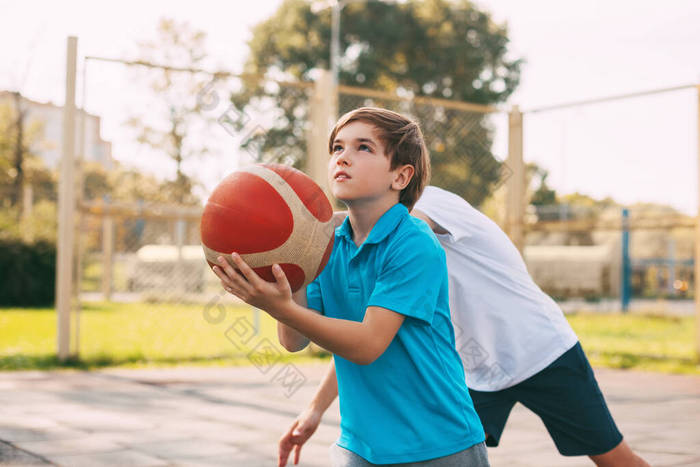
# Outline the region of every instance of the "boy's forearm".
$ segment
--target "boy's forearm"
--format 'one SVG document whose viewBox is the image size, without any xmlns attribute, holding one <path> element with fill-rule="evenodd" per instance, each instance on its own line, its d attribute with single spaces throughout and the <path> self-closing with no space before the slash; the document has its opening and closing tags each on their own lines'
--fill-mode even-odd
<svg viewBox="0 0 700 467">
<path fill-rule="evenodd" d="M 283 323 L 278 321 L 277 325 L 278 337 L 281 344 L 290 352 L 296 352 L 302 350 L 307 347 L 309 343 L 309 339 L 298 331 Z M 306 289 L 305 287 L 292 295 L 294 302 L 305 308 L 307 304 L 306 297 Z"/>
<path fill-rule="evenodd" d="M 310 409 L 322 414 L 325 412 L 338 395 L 337 381 L 335 369 L 334 360 L 332 360 L 327 371 L 312 400 L 309 405 Z"/>
<path fill-rule="evenodd" d="M 277 326 L 278 338 L 281 345 L 287 350 L 291 352 L 297 352 L 306 348 L 309 343 L 309 339 L 305 336 L 289 326 L 278 321 Z"/>
<path fill-rule="evenodd" d="M 362 322 L 331 318 L 321 315 L 294 302 L 290 302 L 285 309 L 278 313 L 273 310 L 267 310 L 269 314 L 279 322 L 294 329 L 299 333 L 330 352 L 358 364 L 369 364 L 373 359 L 373 344 L 367 328 Z"/>
</svg>

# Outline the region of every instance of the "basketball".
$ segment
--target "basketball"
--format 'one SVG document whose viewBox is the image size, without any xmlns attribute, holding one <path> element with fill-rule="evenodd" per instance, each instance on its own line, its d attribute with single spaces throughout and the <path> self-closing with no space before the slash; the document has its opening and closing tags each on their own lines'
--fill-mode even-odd
<svg viewBox="0 0 700 467">
<path fill-rule="evenodd" d="M 271 266 L 277 262 L 285 273 L 293 292 L 307 285 L 317 277 L 325 266 L 331 254 L 334 237 L 333 212 L 331 204 L 322 190 L 312 179 L 300 171 L 291 167 L 275 164 L 257 164 L 239 170 L 229 175 L 220 182 L 209 198 L 203 212 L 200 225 L 202 246 L 210 267 L 216 265 L 218 256 L 222 255 L 231 263 L 230 253 L 236 252 L 262 278 L 271 282 L 275 281 Z"/>
</svg>

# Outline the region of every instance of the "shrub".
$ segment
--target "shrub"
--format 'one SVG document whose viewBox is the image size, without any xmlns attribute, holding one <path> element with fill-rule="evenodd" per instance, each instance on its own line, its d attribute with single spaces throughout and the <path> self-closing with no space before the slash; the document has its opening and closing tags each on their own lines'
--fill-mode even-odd
<svg viewBox="0 0 700 467">
<path fill-rule="evenodd" d="M 28 243 L 15 239 L 0 239 L 0 306 L 49 306 L 54 303 L 55 291 L 56 245 L 50 242 L 42 241 Z"/>
</svg>

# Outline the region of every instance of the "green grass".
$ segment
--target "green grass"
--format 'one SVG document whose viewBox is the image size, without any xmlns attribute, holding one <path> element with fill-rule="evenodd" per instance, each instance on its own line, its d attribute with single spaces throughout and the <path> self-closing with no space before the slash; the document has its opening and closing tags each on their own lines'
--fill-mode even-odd
<svg viewBox="0 0 700 467">
<path fill-rule="evenodd" d="M 275 360 L 302 362 L 316 358 L 308 352 L 289 354 L 277 342 L 275 321 L 259 311 L 259 332 L 255 332 L 256 318 L 251 307 L 227 305 L 221 315 L 218 306 L 191 305 L 90 303 L 84 306 L 80 322 L 80 359 L 61 363 L 56 359 L 56 312 L 52 309 L 0 309 L 0 370 L 35 369 L 49 369 L 63 366 L 84 369 L 111 366 L 126 366 L 131 367 L 187 365 L 251 365 L 249 354 L 252 350 L 256 356 L 262 348 L 276 348 Z"/>
<path fill-rule="evenodd" d="M 84 306 L 80 322 L 80 359 L 61 364 L 56 357 L 56 317 L 54 309 L 0 309 L 0 370 L 71 368 L 87 369 L 110 366 L 144 367 L 182 365 L 250 365 L 249 352 L 266 344 L 279 351 L 275 358 L 297 362 L 311 361 L 320 358 L 308 352 L 289 354 L 277 342 L 275 321 L 259 311 L 259 332 L 254 333 L 255 315 L 251 307 L 226 305 L 219 321 L 215 319 L 221 310 L 216 306 L 193 305 L 88 303 Z M 568 319 L 578 336 L 593 366 L 637 369 L 675 373 L 700 374 L 700 365 L 694 354 L 694 317 L 671 317 L 611 314 L 567 314 Z"/>
<path fill-rule="evenodd" d="M 577 313 L 566 316 L 576 332 L 590 361 L 593 366 L 617 368 L 626 368 L 673 373 L 700 374 L 700 362 L 695 354 L 695 317 L 680 317 L 626 314 Z"/>
</svg>

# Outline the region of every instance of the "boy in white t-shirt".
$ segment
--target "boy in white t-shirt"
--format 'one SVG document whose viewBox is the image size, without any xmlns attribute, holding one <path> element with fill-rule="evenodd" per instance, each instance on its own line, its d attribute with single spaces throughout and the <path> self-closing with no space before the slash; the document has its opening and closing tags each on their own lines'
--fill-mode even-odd
<svg viewBox="0 0 700 467">
<path fill-rule="evenodd" d="M 560 453 L 567 456 L 588 455 L 597 466 L 649 466 L 645 461 L 633 453 L 616 427 L 578 340 L 557 304 L 534 283 L 520 254 L 507 236 L 496 224 L 457 195 L 429 185 L 424 191 L 411 213 L 429 224 L 445 251 L 449 276 L 451 316 L 456 336 L 456 346 L 465 368 L 467 385 L 487 435 L 487 446 L 497 446 L 510 411 L 516 402 L 520 402 L 538 415 L 544 422 Z M 282 437 L 279 444 L 279 466 L 285 466 L 290 452 L 295 450 L 295 465 L 298 461 L 301 447 L 316 429 L 324 412 L 336 396 L 335 370 L 332 364 L 313 400 Z"/>
</svg>

